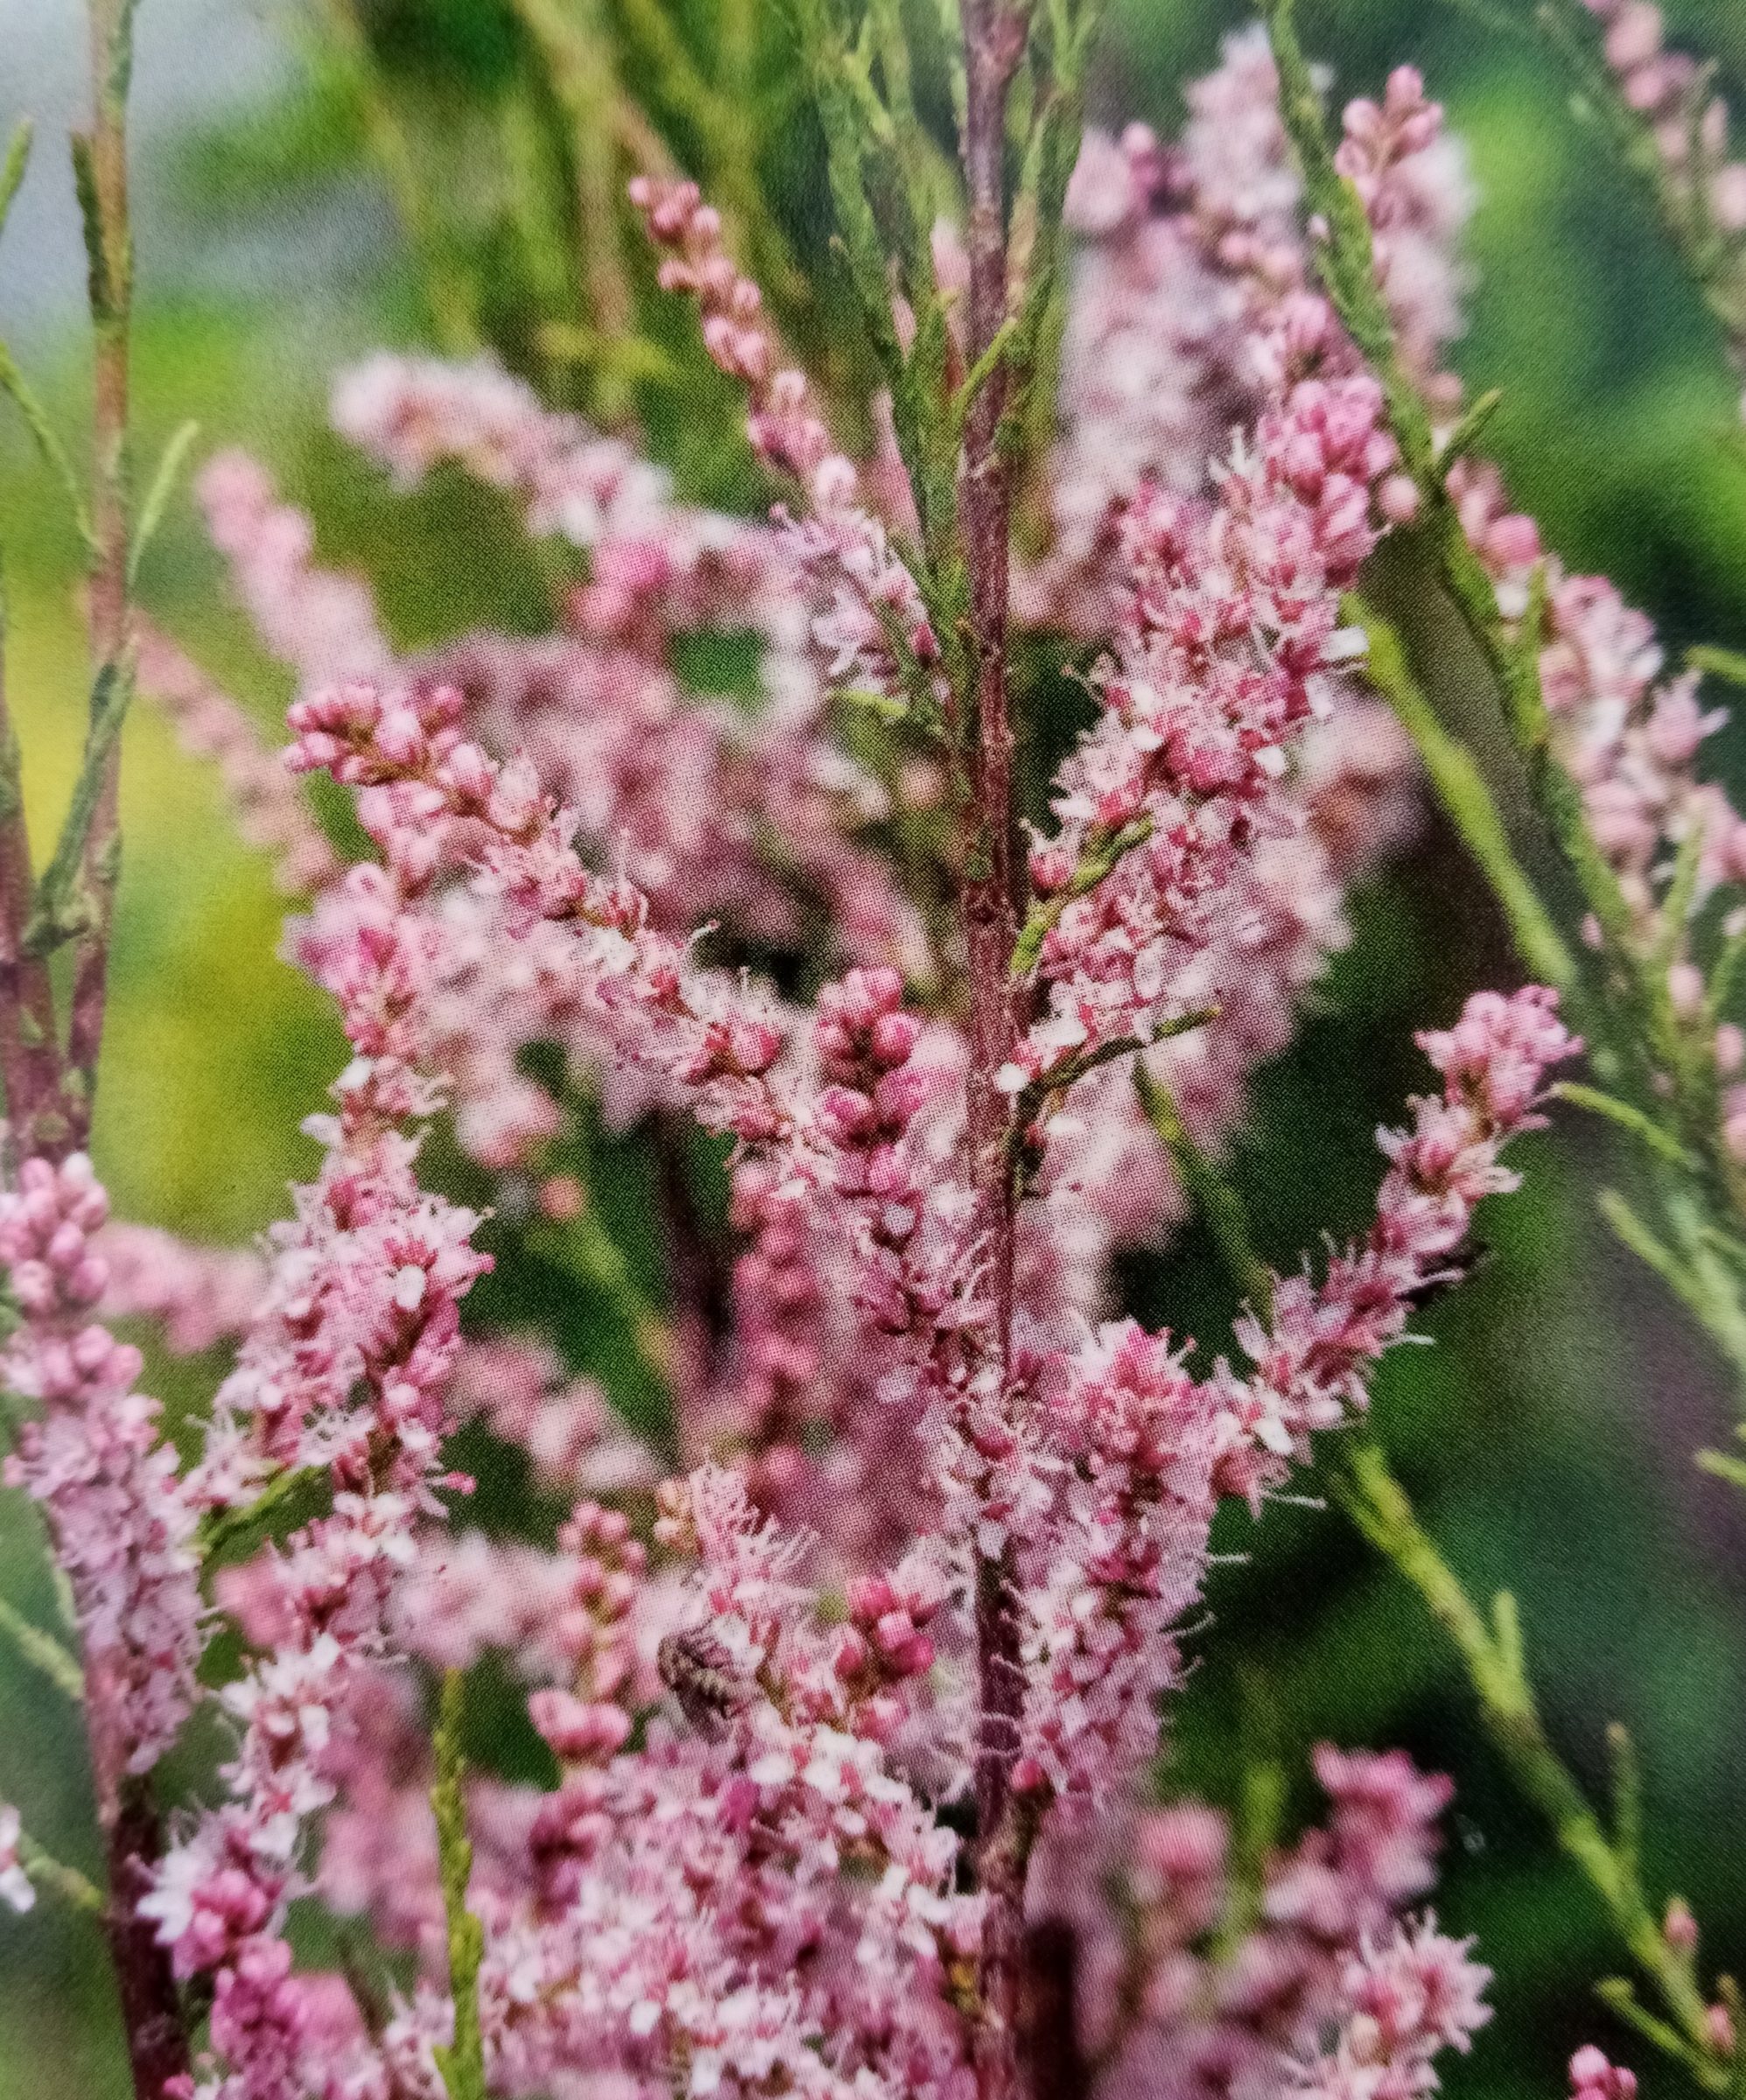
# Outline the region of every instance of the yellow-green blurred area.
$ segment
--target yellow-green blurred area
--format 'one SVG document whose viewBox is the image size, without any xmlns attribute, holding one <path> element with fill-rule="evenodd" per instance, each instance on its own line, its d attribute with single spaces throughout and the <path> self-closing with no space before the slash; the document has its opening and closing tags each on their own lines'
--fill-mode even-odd
<svg viewBox="0 0 1746 2100">
<path fill-rule="evenodd" d="M 1514 1589 L 1553 1740 L 1600 1796 L 1607 1722 L 1628 1724 L 1644 1768 L 1649 1883 L 1687 1894 L 1705 1928 L 1705 1966 L 1746 1971 L 1746 1508 L 1691 1454 L 1728 1438 L 1740 1396 L 1654 1281 L 1611 1246 L 1592 1200 L 1619 1166 L 1607 1140 L 1567 1123 L 1520 1149 L 1526 1187 L 1483 1221 L 1496 1258 L 1423 1320 L 1439 1346 L 1397 1352 L 1378 1381 L 1379 1427 L 1437 1537 L 1475 1590 Z M 137 454 L 144 471 L 182 419 L 260 452 L 315 514 L 324 556 L 372 570 L 394 632 L 417 640 L 486 620 L 525 623 L 530 585 L 484 508 L 450 485 L 403 506 L 321 432 L 329 370 L 375 343 L 423 340 L 421 284 L 334 41 L 335 22 L 362 23 L 382 81 L 418 136 L 453 137 L 454 165 L 414 171 L 432 211 L 463 195 L 453 253 L 474 273 L 487 332 L 513 344 L 528 260 L 469 188 L 477 133 L 515 141 L 513 18 L 500 0 L 374 0 L 352 10 L 283 0 L 142 0 L 137 34 L 154 114 L 142 119 Z M 1572 566 L 1605 570 L 1660 622 L 1672 652 L 1698 640 L 1746 646 L 1746 464 L 1723 440 L 1738 424 L 1739 379 L 1640 194 L 1573 115 L 1538 47 L 1428 0 L 1304 0 L 1305 42 L 1336 66 L 1337 95 L 1378 88 L 1393 63 L 1419 62 L 1469 145 L 1478 190 L 1470 326 L 1456 359 L 1470 386 L 1504 390 L 1487 443 Z M 1309 1743 L 1400 1744 L 1459 1782 L 1439 1910 L 1498 1970 L 1496 2019 L 1449 2087 L 1506 2100 L 1563 2092 L 1562 2059 L 1591 2037 L 1637 2067 L 1655 2096 L 1686 2082 L 1595 2003 L 1593 1983 L 1626 1965 L 1595 1905 L 1501 1774 L 1448 1653 L 1412 1596 L 1313 1494 L 1309 1502 L 1226 1521 L 1196 1670 L 1175 1709 L 1164 1782 L 1236 1801 L 1245 1760 L 1280 1760 L 1301 1816 Z M 215 780 L 142 701 L 126 735 L 124 866 L 95 1149 L 121 1212 L 201 1238 L 240 1242 L 284 1212 L 285 1184 L 315 1158 L 298 1130 L 343 1058 L 332 1014 L 276 955 L 284 909 L 261 858 L 238 843 Z M 1418 849 L 1355 902 L 1356 941 L 1312 1005 L 1299 1045 L 1264 1077 L 1235 1172 L 1273 1260 L 1360 1227 L 1378 1168 L 1371 1135 L 1420 1078 L 1410 1034 L 1512 967 L 1491 910 L 1458 848 L 1429 820 Z M 0 312 L 70 444 L 82 434 L 88 358 L 73 304 L 81 268 L 62 136 L 81 46 L 76 8 L 0 4 L 0 113 L 43 112 L 36 162 L 0 256 Z M 55 491 L 10 410 L 0 423 L 0 532 L 8 578 L 7 690 L 22 738 L 33 845 L 45 858 L 74 771 L 86 705 L 75 544 Z M 24 1921 L 0 1911 L 0 2097 L 123 2093 L 113 1997 L 95 1932 L 44 1902 Z M 54 1852 L 97 1871 L 82 1757 L 74 1717 L 0 1644 L 0 1793 Z M 290 685 L 255 645 L 182 495 L 143 570 L 142 600 L 270 730 Z M 1236 12 L 1195 0 L 1116 0 L 1093 113 L 1176 123 L 1182 80 L 1208 67 Z M 778 0 L 754 0 L 763 81 L 751 150 L 802 257 L 827 260 L 812 133 L 782 77 L 786 46 Z M 727 392 L 677 348 L 670 377 L 638 399 L 652 438 L 691 490 L 754 497 Z M 1191 1228 L 1166 1258 L 1135 1263 L 1125 1278 L 1134 1310 L 1216 1342 L 1234 1308 L 1207 1239 Z M 1746 10 L 1719 1 L 1670 7 L 1670 39 L 1719 61 L 1719 82 L 1746 108 Z M 0 1494 L 0 1591 L 45 1623 L 55 1611 L 33 1512 Z M 607 1342 L 540 1282 L 578 1368 L 599 1368 Z M 674 32 L 706 57 L 717 0 L 661 0 Z M 1419 634 L 1427 677 L 1465 677 L 1453 639 L 1434 622 Z M 179 1410 L 211 1390 L 217 1362 L 164 1372 Z M 1746 786 L 1746 732 L 1727 732 L 1707 762 Z M 235 30 L 253 54 L 244 86 L 224 74 Z M 689 324 L 652 312 L 650 333 L 682 346 Z M 209 1787 L 209 1759 L 187 1756 L 176 1783 Z M 657 1 L 606 0 L 614 29 Z"/>
</svg>

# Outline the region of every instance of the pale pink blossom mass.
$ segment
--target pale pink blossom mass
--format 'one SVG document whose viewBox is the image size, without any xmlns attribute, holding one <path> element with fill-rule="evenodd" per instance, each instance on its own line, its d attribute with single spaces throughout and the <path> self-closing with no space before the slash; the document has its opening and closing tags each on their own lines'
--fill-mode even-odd
<svg viewBox="0 0 1746 2100">
<path fill-rule="evenodd" d="M 499 364 L 380 353 L 334 384 L 334 431 L 396 494 L 458 468 L 507 499 L 551 590 L 550 631 L 395 646 L 364 580 L 317 563 L 314 528 L 242 453 L 209 460 L 200 480 L 209 529 L 262 640 L 296 675 L 284 762 L 169 638 L 143 631 L 138 671 L 295 896 L 284 953 L 333 1001 L 351 1054 L 305 1130 L 319 1158 L 257 1248 L 216 1251 L 116 1222 L 85 1154 L 26 1159 L 0 1200 L 7 1387 L 31 1403 L 4 1476 L 41 1504 L 118 1775 L 147 1773 L 205 1706 L 226 1746 L 208 1793 L 178 1816 L 137 1907 L 210 2022 L 180 2100 L 438 2100 L 456 2026 L 431 1788 L 431 1673 L 484 1666 L 537 1782 L 473 1773 L 466 1788 L 483 2056 L 492 2094 L 648 2100 L 1010 2100 L 987 2074 L 985 1966 L 1003 1935 L 1065 1935 L 1081 1978 L 1074 2039 L 1106 2100 L 1419 2100 L 1485 2022 L 1488 1970 L 1427 1911 L 1448 1784 L 1395 1752 L 1316 1750 L 1328 1816 L 1240 1873 L 1222 1812 L 1153 1791 L 1160 1734 L 1185 1685 L 1222 1506 L 1245 1523 L 1369 1407 L 1375 1369 L 1433 1287 L 1455 1279 L 1478 1205 L 1517 1186 L 1506 1153 L 1581 1048 L 1546 987 L 1480 992 L 1417 1040 L 1433 1077 L 1388 1131 L 1372 1222 L 1281 1277 L 1259 1268 L 1222 1348 L 1120 1315 L 1114 1256 L 1162 1239 L 1187 1203 L 1135 1067 L 1216 1159 L 1347 928 L 1346 892 L 1413 829 L 1418 790 L 1405 737 L 1364 688 L 1365 640 L 1344 601 L 1377 545 L 1419 513 L 1383 391 L 1316 285 L 1266 38 L 1244 32 L 1189 96 L 1184 136 L 1089 134 L 1066 202 L 1074 237 L 1058 426 L 1012 584 L 1014 623 L 1083 674 L 1083 713 L 1029 834 L 1005 1053 L 979 1067 L 955 893 L 972 880 L 936 720 L 955 704 L 901 461 L 853 462 L 695 183 L 645 175 L 630 188 L 665 290 L 694 302 L 708 358 L 744 389 L 749 448 L 782 486 L 764 519 L 687 505 L 631 442 L 555 411 Z M 1694 766 L 1712 717 L 1609 584 L 1548 567 L 1539 663 L 1558 741 L 1631 909 L 1649 926 L 1682 845 L 1699 854 L 1692 909 L 1746 873 L 1746 825 Z M 1403 358 L 1442 420 L 1460 410 L 1440 358 L 1460 326 L 1466 172 L 1414 72 L 1347 109 L 1338 162 L 1367 210 Z M 610 1298 L 656 1402 L 635 1418 L 483 1283 L 516 1236 L 575 1256 L 559 1287 Z M 647 1137 L 670 1244 L 661 1290 L 605 1252 L 578 1129 Z M 186 1460 L 108 1321 L 149 1320 L 172 1353 L 229 1352 Z M 1539 534 L 1472 461 L 1450 486 L 1507 619 L 1525 619 Z M 397 1989 L 296 1965 L 292 1907 L 319 1904 L 401 1957 Z M 543 1513 L 537 1541 L 478 1516 L 457 1443 L 512 1452 Z M 992 1242 L 971 1102 L 979 1088 L 1009 1108 L 1010 1275 Z M 1018 1894 L 992 1886 L 970 1829 L 992 1765 L 1012 1802 Z M 750 692 L 698 691 L 686 643 L 749 635 Z M 1611 62 L 1646 97 L 1652 9 L 1606 8 Z M 1746 1158 L 1746 1045 L 1712 1028 L 1732 1144 Z M 1570 2063 L 1574 2100 L 1634 2100 L 1632 2076 L 1589 2048 Z M 719 1226 L 684 1207 L 698 1126 L 725 1184 Z M 18 1812 L 0 1807 L 0 1901 L 29 1907 Z M 355 858 L 301 796 L 307 775 L 340 792 Z M 219 1687 L 200 1674 L 228 1619 L 242 1659 Z M 944 228 L 933 246 L 949 283 L 971 266 Z M 1011 1639 L 990 1665 L 991 1598 Z"/>
</svg>

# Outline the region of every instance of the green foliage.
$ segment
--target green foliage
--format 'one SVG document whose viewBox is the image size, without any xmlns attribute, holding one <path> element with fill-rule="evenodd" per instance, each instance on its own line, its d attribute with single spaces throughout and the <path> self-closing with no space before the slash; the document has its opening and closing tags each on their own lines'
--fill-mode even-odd
<svg viewBox="0 0 1746 2100">
<path fill-rule="evenodd" d="M 83 1673 L 74 1656 L 53 1635 L 38 1628 L 5 1599 L 0 1597 L 0 1634 L 11 1642 L 19 1655 L 68 1698 L 78 1704 L 85 1698 Z"/>
<path fill-rule="evenodd" d="M 39 883 L 36 900 L 24 934 L 25 953 L 40 956 L 80 935 L 91 924 L 91 901 L 80 889 L 85 855 L 106 766 L 118 741 L 135 686 L 131 660 L 125 656 L 101 665 L 92 690 L 89 731 L 68 809 L 49 865 Z"/>
<path fill-rule="evenodd" d="M 466 1699 L 466 1676 L 460 1670 L 445 1671 L 433 1746 L 437 1778 L 431 1794 L 446 1921 L 450 1992 L 455 2012 L 452 2044 L 435 2047 L 434 2053 L 450 2100 L 487 2100 L 478 2005 L 478 1978 L 484 1950 L 483 1925 L 466 1907 L 473 1851 L 466 1834 L 466 1804 L 462 1788 L 465 1768 L 460 1740 Z"/>
<path fill-rule="evenodd" d="M 1387 699 L 1413 741 L 1437 796 L 1504 912 L 1525 966 L 1535 977 L 1568 993 L 1577 986 L 1576 970 L 1560 934 L 1517 858 L 1515 849 L 1490 787 L 1467 744 L 1448 732 L 1413 677 L 1399 634 L 1383 616 L 1354 594 L 1344 608 L 1350 621 L 1366 633 L 1366 682 Z M 1459 430 L 1445 449 L 1444 458 L 1458 452 Z M 1483 420 L 1476 416 L 1469 418 L 1470 427 Z"/>
</svg>

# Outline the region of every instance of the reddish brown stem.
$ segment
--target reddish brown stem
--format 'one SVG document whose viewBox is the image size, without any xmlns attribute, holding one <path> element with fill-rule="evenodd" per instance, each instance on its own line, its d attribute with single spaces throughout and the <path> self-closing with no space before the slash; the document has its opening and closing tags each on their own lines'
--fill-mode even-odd
<svg viewBox="0 0 1746 2100">
<path fill-rule="evenodd" d="M 108 1871 L 109 1890 L 103 1921 L 120 2000 L 136 2100 L 162 2100 L 167 2083 L 188 2072 L 190 2061 L 185 2020 L 167 1950 L 158 1942 L 153 1923 L 137 1914 L 137 1902 L 150 1885 L 151 1871 L 162 1852 L 162 1824 L 147 1782 L 127 1774 L 127 1747 L 117 1725 L 120 1700 L 105 1667 L 87 1662 L 85 1712 L 88 1742 Z"/>
<path fill-rule="evenodd" d="M 131 0 L 90 0 L 91 130 L 77 143 L 95 341 L 91 490 L 92 570 L 87 610 L 94 702 L 114 705 L 114 681 L 130 683 L 130 572 L 131 549 L 128 466 L 129 370 L 132 263 L 125 112 L 131 64 Z M 147 1780 L 127 1773 L 127 1748 L 117 1725 L 119 1700 L 105 1669 L 88 1663 L 85 1716 L 109 1880 L 105 1928 L 117 1981 L 136 2100 L 162 2100 L 167 2083 L 185 2077 L 191 2063 L 184 2012 L 167 1952 L 137 1908 L 162 1848 L 162 1824 Z M 108 749 L 81 865 L 80 886 L 88 918 L 75 948 L 62 1098 L 67 1128 L 54 1152 L 86 1145 L 106 1007 L 107 971 L 120 846 L 118 808 L 120 740 Z"/>
<path fill-rule="evenodd" d="M 191 2067 L 183 2012 L 165 1950 L 158 1941 L 154 1922 L 137 1914 L 138 1900 L 150 1887 L 150 1870 L 162 1852 L 162 1820 L 150 1794 L 141 1782 L 123 1796 L 116 1819 L 105 1833 L 110 1894 L 103 1919 L 116 1977 L 136 2096 L 142 2100 L 160 2100 L 172 2082 L 185 2076 Z"/>
<path fill-rule="evenodd" d="M 0 1074 L 13 1154 L 19 1158 L 57 1143 L 66 1134 L 60 1107 L 60 1073 L 58 1028 L 53 990 L 46 962 L 25 952 L 24 934 L 32 907 L 33 878 L 27 826 L 23 805 L 20 756 L 4 691 L 4 613 L 0 612 Z"/>
<path fill-rule="evenodd" d="M 674 1116 L 662 1112 L 653 1119 L 658 1197 L 666 1258 L 671 1348 L 669 1377 L 678 1460 L 688 1469 L 709 1457 L 698 1433 L 696 1399 L 708 1391 L 718 1372 L 722 1342 L 731 1322 L 732 1265 L 725 1251 L 711 1236 L 700 1214 L 687 1163 L 684 1131 Z"/>
<path fill-rule="evenodd" d="M 1013 1309 L 1016 1194 L 1009 1138 L 1012 1108 L 996 1077 L 1011 1057 L 1018 1032 L 1011 963 L 1017 933 L 1012 798 L 1013 738 L 1008 706 L 1006 657 L 1011 481 L 998 441 L 1007 395 L 1007 376 L 998 361 L 971 404 L 964 431 L 957 506 L 970 578 L 971 693 L 957 725 L 965 777 L 963 918 L 971 981 L 971 1038 L 966 1118 L 980 1237 L 990 1265 L 999 1374 L 1004 1387 Z M 976 2069 L 982 2100 L 1008 2100 L 1016 2092 L 1027 1831 L 1011 1792 L 1023 1696 L 1019 1607 L 1010 1549 L 978 1564 L 977 1620 L 979 1706 L 976 1771 L 978 1884 L 985 1897 Z M 966 99 L 963 149 L 968 193 L 967 360 L 972 366 L 988 351 L 1006 320 L 1007 274 L 1005 163 L 1006 94 L 1025 43 L 1024 17 L 1007 0 L 964 0 Z"/>
<path fill-rule="evenodd" d="M 91 0 L 90 27 L 94 110 L 86 148 L 89 189 L 87 209 L 95 345 L 91 513 L 93 565 L 87 609 L 95 693 L 104 668 L 123 666 L 128 650 L 130 534 L 128 479 L 129 368 L 132 262 L 128 184 L 126 91 L 130 60 L 130 0 Z M 88 1141 L 92 1094 L 105 1016 L 109 953 L 120 847 L 118 813 L 120 738 L 108 753 L 80 875 L 90 920 L 75 950 L 67 1050 L 71 1141 L 80 1146 Z"/>
<path fill-rule="evenodd" d="M 1006 1158 L 1010 1104 L 995 1079 L 1012 1053 L 1016 1030 L 1010 965 L 1017 933 L 1012 842 L 1012 735 L 1006 686 L 1011 483 L 997 440 L 1008 389 L 1006 370 L 998 363 L 971 403 L 964 430 L 959 493 L 960 526 L 969 566 L 972 693 L 960 725 L 967 776 L 963 912 L 971 977 L 971 1012 L 968 1117 L 973 1174 L 984 1207 L 983 1225 L 993 1262 L 1002 1351 L 1011 1320 L 1013 1180 Z M 967 88 L 964 157 L 969 192 L 967 358 L 974 365 L 992 345 L 1006 318 L 1005 115 L 1007 89 L 1023 46 L 1023 20 L 1001 0 L 968 0 L 964 10 Z"/>
<path fill-rule="evenodd" d="M 978 1557 L 977 1598 L 978 1709 L 976 1773 L 978 1886 L 985 1899 L 979 1966 L 978 2012 L 975 2052 L 979 2100 L 1013 2100 L 1019 2090 L 1018 2057 L 1024 1970 L 1024 1903 L 1032 1828 L 1010 1784 L 1020 1737 L 1025 1680 L 1020 1655 L 1021 1622 L 1011 1549 L 995 1559 Z"/>
<path fill-rule="evenodd" d="M 1078 1981 L 1079 1953 L 1076 1930 L 1067 1920 L 1044 1917 L 1027 1928 L 1020 2047 L 1026 2068 L 1029 2100 L 1085 2100 L 1092 2082 L 1078 2034 Z"/>
</svg>

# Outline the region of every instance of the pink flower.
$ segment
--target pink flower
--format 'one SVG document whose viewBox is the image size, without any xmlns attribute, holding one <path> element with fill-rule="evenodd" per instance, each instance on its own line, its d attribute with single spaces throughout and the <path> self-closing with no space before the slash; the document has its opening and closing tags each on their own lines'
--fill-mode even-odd
<svg viewBox="0 0 1746 2100">
<path fill-rule="evenodd" d="M 19 1860 L 21 1826 L 18 1809 L 0 1802 L 0 1899 L 15 1912 L 22 1914 L 33 1908 L 37 1892 Z"/>
<path fill-rule="evenodd" d="M 1635 2075 L 1627 2068 L 1613 2066 L 1600 2049 L 1589 2044 L 1578 2050 L 1570 2059 L 1569 2074 L 1572 2095 L 1585 2100 L 1635 2100 L 1637 2083 Z"/>
<path fill-rule="evenodd" d="M 1342 1979 L 1338 2033 L 1332 2050 L 1302 2068 L 1301 2090 L 1333 2100 L 1405 2100 L 1438 2090 L 1434 2058 L 1442 2048 L 1467 2051 L 1473 2034 L 1490 2015 L 1482 1998 L 1490 1972 L 1469 1958 L 1470 1942 L 1447 1938 L 1428 1918 L 1416 1928 L 1402 1928 L 1378 1948 L 1364 1948 L 1348 1965 Z"/>
<path fill-rule="evenodd" d="M 39 1158 L 25 1161 L 15 1190 L 0 1194 L 0 1257 L 25 1318 L 5 1344 L 4 1370 L 11 1389 L 41 1404 L 41 1415 L 21 1424 L 4 1477 L 43 1505 L 60 1564 L 71 1582 L 88 1671 L 102 1673 L 109 1740 L 125 1770 L 145 1772 L 171 1745 L 194 1699 L 193 1669 L 203 1643 L 194 1532 L 199 1507 L 178 1476 L 176 1451 L 158 1432 L 158 1403 L 133 1390 L 141 1359 L 90 1317 L 109 1285 L 109 1269 L 92 1242 L 107 1218 L 107 1197 L 82 1153 L 55 1166 Z"/>
</svg>

